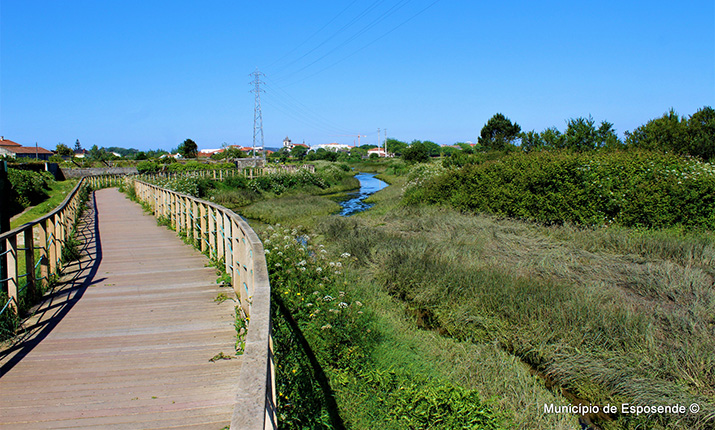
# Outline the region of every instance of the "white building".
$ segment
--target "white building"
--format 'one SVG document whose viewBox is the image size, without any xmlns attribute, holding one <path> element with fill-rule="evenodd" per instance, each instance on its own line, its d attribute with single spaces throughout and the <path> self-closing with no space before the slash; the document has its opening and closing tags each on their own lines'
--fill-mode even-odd
<svg viewBox="0 0 715 430">
<path fill-rule="evenodd" d="M 313 150 L 321 149 L 324 149 L 330 151 L 336 152 L 341 151 L 350 151 L 353 147 L 349 145 L 336 143 L 329 143 L 327 144 L 320 144 L 310 148 Z"/>
</svg>

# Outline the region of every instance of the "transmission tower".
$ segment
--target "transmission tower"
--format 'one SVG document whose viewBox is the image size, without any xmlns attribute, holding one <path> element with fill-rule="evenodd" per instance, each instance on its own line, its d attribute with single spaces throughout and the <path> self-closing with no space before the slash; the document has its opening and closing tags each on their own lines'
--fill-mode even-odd
<svg viewBox="0 0 715 430">
<path fill-rule="evenodd" d="M 250 75 L 254 77 L 253 83 L 254 87 L 250 92 L 255 93 L 254 115 L 253 138 L 253 157 L 256 158 L 256 144 L 257 136 L 260 134 L 259 146 L 262 152 L 262 156 L 265 163 L 265 156 L 264 139 L 262 114 L 260 98 L 260 94 L 263 90 L 260 89 L 260 75 L 266 76 L 260 72 L 258 68 L 256 68 L 255 72 Z"/>
</svg>

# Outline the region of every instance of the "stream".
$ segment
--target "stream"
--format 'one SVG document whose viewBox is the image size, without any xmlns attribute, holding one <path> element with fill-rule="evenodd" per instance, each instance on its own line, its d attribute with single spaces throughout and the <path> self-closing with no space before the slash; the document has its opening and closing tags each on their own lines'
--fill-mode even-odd
<svg viewBox="0 0 715 430">
<path fill-rule="evenodd" d="M 342 216 L 349 216 L 366 210 L 373 206 L 372 204 L 364 202 L 365 199 L 376 192 L 385 188 L 389 185 L 382 180 L 375 178 L 376 174 L 368 173 L 359 173 L 354 177 L 360 181 L 360 189 L 356 192 L 348 193 L 346 199 L 339 202 L 342 207 L 340 214 Z"/>
</svg>

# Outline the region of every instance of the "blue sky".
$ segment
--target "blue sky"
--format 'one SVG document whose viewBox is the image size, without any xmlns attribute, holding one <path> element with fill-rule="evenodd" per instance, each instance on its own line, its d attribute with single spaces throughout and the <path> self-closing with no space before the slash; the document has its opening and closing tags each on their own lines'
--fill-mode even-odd
<svg viewBox="0 0 715 430">
<path fill-rule="evenodd" d="M 597 2 L 551 1 L 460 2 L 452 0 L 245 1 L 40 1 L 0 0 L 0 134 L 19 143 L 54 149 L 57 143 L 123 147 L 172 149 L 189 137 L 202 148 L 218 148 L 222 143 L 252 145 L 254 98 L 249 75 L 258 67 L 263 74 L 262 110 L 266 147 L 279 146 L 284 136 L 311 144 L 335 142 L 352 144 L 360 133 L 362 143 L 377 143 L 377 128 L 387 129 L 389 138 L 430 140 L 443 144 L 476 139 L 483 124 L 499 111 L 529 131 L 555 126 L 563 131 L 567 119 L 591 115 L 596 121 L 609 120 L 620 135 L 673 108 L 685 116 L 706 105 L 715 106 L 715 1 L 696 0 L 684 2 L 609 0 Z"/>
</svg>

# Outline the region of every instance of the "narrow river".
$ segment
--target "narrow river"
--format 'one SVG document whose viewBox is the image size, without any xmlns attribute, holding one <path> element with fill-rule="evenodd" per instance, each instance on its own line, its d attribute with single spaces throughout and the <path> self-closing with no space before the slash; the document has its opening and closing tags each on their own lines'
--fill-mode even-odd
<svg viewBox="0 0 715 430">
<path fill-rule="evenodd" d="M 343 207 L 339 215 L 344 216 L 349 216 L 366 210 L 374 205 L 363 201 L 370 195 L 387 187 L 388 184 L 376 178 L 376 174 L 366 173 L 358 173 L 355 177 L 359 180 L 361 186 L 359 191 L 348 194 L 346 199 L 338 203 Z"/>
</svg>

